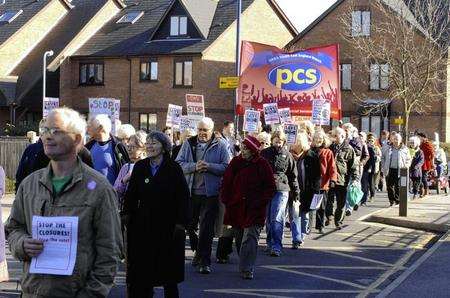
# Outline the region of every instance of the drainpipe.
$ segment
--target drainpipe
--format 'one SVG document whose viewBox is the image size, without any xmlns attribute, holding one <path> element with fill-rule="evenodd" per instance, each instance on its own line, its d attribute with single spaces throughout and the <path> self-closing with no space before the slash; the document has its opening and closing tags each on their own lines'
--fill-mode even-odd
<svg viewBox="0 0 450 298">
<path fill-rule="evenodd" d="M 128 103 L 128 121 L 130 125 L 131 123 L 131 104 L 132 86 L 132 61 L 128 55 L 126 58 L 129 62 L 129 86 Z"/>
</svg>

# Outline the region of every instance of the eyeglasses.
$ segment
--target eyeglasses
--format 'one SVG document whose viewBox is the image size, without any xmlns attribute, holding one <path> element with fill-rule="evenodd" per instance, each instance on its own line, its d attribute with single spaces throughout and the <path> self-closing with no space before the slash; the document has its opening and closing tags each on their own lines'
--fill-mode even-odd
<svg viewBox="0 0 450 298">
<path fill-rule="evenodd" d="M 57 135 L 66 134 L 70 133 L 70 132 L 62 130 L 58 128 L 41 127 L 39 130 L 40 135 L 42 136 L 46 134 L 53 135 Z"/>
<path fill-rule="evenodd" d="M 207 132 L 210 130 L 206 128 L 198 128 L 198 131 L 201 132 Z"/>
</svg>

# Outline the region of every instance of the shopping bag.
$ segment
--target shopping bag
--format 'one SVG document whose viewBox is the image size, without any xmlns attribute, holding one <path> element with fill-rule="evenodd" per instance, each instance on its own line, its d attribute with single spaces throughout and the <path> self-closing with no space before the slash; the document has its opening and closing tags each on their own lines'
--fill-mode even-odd
<svg viewBox="0 0 450 298">
<path fill-rule="evenodd" d="M 323 194 L 314 194 L 312 201 L 311 200 L 310 210 L 318 210 L 321 205 L 323 198 Z"/>
<path fill-rule="evenodd" d="M 348 186 L 347 196 L 346 199 L 350 207 L 354 208 L 353 207 L 360 202 L 363 196 L 363 193 L 360 186 L 357 184 L 353 184 L 353 183 Z"/>
</svg>

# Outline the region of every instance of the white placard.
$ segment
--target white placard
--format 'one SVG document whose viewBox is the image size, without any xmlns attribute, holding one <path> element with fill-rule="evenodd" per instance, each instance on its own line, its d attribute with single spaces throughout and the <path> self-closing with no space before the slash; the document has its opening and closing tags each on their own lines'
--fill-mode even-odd
<svg viewBox="0 0 450 298">
<path fill-rule="evenodd" d="M 104 114 L 108 115 L 111 120 L 112 126 L 112 133 L 115 134 L 116 128 L 116 120 L 120 120 L 120 100 L 112 98 L 89 98 L 89 113 L 91 117 L 100 114 Z"/>
<path fill-rule="evenodd" d="M 166 118 L 166 126 L 169 127 L 175 128 L 179 128 L 181 120 L 182 112 L 182 106 L 175 105 L 171 104 L 169 104 Z"/>
<path fill-rule="evenodd" d="M 244 119 L 243 130 L 247 132 L 258 132 L 259 125 L 260 113 L 259 111 L 251 110 L 246 110 L 244 115 Z"/>
<path fill-rule="evenodd" d="M 296 124 L 291 124 L 288 123 L 284 124 L 284 130 L 286 137 L 287 140 L 286 143 L 291 145 L 296 143 L 298 129 L 298 125 Z"/>
<path fill-rule="evenodd" d="M 205 117 L 204 96 L 202 95 L 190 94 L 186 94 L 186 100 L 187 114 L 191 120 L 192 120 L 197 123 Z"/>
<path fill-rule="evenodd" d="M 270 103 L 266 104 L 263 104 L 263 108 L 264 114 L 265 124 L 277 124 L 281 121 L 279 121 L 278 107 L 277 103 Z"/>
<path fill-rule="evenodd" d="M 72 275 L 76 260 L 78 236 L 78 217 L 49 217 L 33 216 L 32 223 L 32 235 L 33 239 L 38 239 L 44 241 L 44 247 L 42 253 L 37 257 L 32 258 L 30 269 L 30 273 L 36 274 L 67 275 Z"/>
<path fill-rule="evenodd" d="M 290 108 L 280 108 L 278 110 L 280 121 L 281 124 L 290 123 L 292 122 L 292 120 Z"/>
<path fill-rule="evenodd" d="M 312 122 L 317 125 L 330 125 L 330 121 L 331 109 L 330 102 L 320 99 L 314 99 L 312 102 Z"/>
<path fill-rule="evenodd" d="M 46 97 L 43 102 L 43 118 L 46 118 L 50 112 L 50 111 L 59 107 L 59 98 Z"/>
<path fill-rule="evenodd" d="M 310 209 L 313 210 L 318 210 L 321 205 L 323 197 L 323 194 L 314 194 L 314 195 L 311 202 Z"/>
</svg>

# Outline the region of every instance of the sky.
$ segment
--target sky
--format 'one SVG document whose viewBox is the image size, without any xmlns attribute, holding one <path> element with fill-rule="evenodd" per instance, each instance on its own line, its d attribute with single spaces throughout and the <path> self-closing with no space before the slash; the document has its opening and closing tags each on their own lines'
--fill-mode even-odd
<svg viewBox="0 0 450 298">
<path fill-rule="evenodd" d="M 279 5 L 287 16 L 296 27 L 299 32 L 300 32 L 304 29 L 310 24 L 335 2 L 338 0 L 276 0 Z"/>
</svg>

